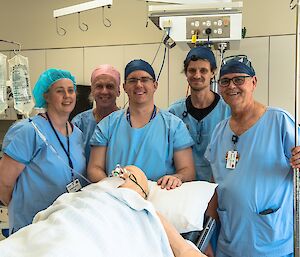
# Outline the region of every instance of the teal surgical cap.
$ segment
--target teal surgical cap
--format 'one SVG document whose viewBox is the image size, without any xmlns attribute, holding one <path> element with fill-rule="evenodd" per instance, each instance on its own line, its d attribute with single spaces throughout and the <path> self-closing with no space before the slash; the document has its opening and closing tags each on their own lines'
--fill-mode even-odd
<svg viewBox="0 0 300 257">
<path fill-rule="evenodd" d="M 47 70 L 42 73 L 37 81 L 33 90 L 33 94 L 35 101 L 35 107 L 40 108 L 42 108 L 46 106 L 46 102 L 44 98 L 44 95 L 54 83 L 62 79 L 67 79 L 71 80 L 74 86 L 75 91 L 76 89 L 76 82 L 74 77 L 69 71 L 51 68 Z"/>
</svg>

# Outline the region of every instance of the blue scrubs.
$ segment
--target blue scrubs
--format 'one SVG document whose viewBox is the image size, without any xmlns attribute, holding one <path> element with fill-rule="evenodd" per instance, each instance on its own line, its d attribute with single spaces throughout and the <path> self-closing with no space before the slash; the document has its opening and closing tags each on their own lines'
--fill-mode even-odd
<svg viewBox="0 0 300 257">
<path fill-rule="evenodd" d="M 35 214 L 51 205 L 57 197 L 66 192 L 66 185 L 72 181 L 71 176 L 71 171 L 45 143 L 36 132 L 32 124 L 28 119 L 16 123 L 10 128 L 5 136 L 3 143 L 3 152 L 15 160 L 25 165 L 24 169 L 19 176 L 14 187 L 11 201 L 8 207 L 9 213 L 9 218 L 10 234 L 31 223 Z M 86 177 L 86 164 L 82 142 L 82 132 L 74 126 L 73 132 L 69 135 L 70 149 L 70 156 L 75 170 Z M 61 146 L 48 121 L 39 115 L 32 118 L 32 120 L 47 139 L 53 146 L 61 158 L 68 164 L 68 158 Z M 59 138 L 67 150 L 67 137 L 57 131 Z M 75 173 L 75 178 L 79 178 L 82 185 L 87 184 Z"/>
<path fill-rule="evenodd" d="M 217 257 L 280 257 L 290 255 L 293 251 L 293 172 L 290 166 L 289 161 L 294 143 L 294 121 L 288 113 L 278 108 L 268 107 L 263 116 L 250 128 L 239 137 L 236 148 L 239 154 L 239 160 L 235 169 L 227 169 L 225 157 L 227 152 L 233 149 L 232 137 L 233 133 L 229 125 L 229 119 L 222 121 L 215 129 L 205 155 L 211 164 L 214 179 L 217 184 L 218 202 L 218 212 L 221 224 L 221 228 L 217 248 Z M 271 213 L 262 213 L 269 209 Z"/>
<path fill-rule="evenodd" d="M 174 152 L 187 148 L 193 145 L 193 141 L 184 123 L 179 118 L 168 112 L 160 109 L 156 116 L 147 124 L 141 128 L 132 128 L 126 118 L 125 110 L 120 110 L 111 114 L 99 122 L 89 144 L 97 146 L 107 146 L 106 159 L 106 170 L 107 174 L 119 164 L 123 166 L 128 165 L 136 165 L 144 171 L 148 179 L 156 181 L 161 177 L 168 174 L 175 174 L 175 169 L 173 157 Z"/>
<path fill-rule="evenodd" d="M 196 179 L 199 180 L 210 181 L 212 176 L 211 168 L 209 162 L 204 158 L 204 154 L 211 137 L 212 132 L 218 123 L 224 119 L 230 116 L 231 112 L 229 107 L 221 97 L 214 109 L 205 117 L 200 121 L 197 120 L 187 112 L 186 101 L 186 97 L 174 103 L 169 107 L 169 111 L 184 121 L 195 143 L 192 148 L 196 172 Z"/>
<path fill-rule="evenodd" d="M 94 132 L 97 123 L 94 117 L 93 113 L 93 109 L 91 109 L 86 111 L 85 111 L 77 115 L 72 119 L 72 123 L 78 127 L 83 133 L 84 142 L 83 142 L 85 150 L 87 164 L 90 156 L 90 146 L 89 142 Z"/>
</svg>

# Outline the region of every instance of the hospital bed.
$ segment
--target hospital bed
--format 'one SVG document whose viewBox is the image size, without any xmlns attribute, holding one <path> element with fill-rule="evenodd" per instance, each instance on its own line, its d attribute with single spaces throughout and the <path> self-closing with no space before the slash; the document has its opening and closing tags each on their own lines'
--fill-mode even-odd
<svg viewBox="0 0 300 257">
<path fill-rule="evenodd" d="M 0 242 L 1 257 L 16 256 L 24 257 L 72 256 L 78 256 L 85 255 L 90 257 L 97 256 L 128 256 L 132 257 L 149 256 L 164 257 L 173 256 L 164 230 L 155 210 L 160 212 L 170 221 L 177 220 L 173 225 L 181 232 L 198 231 L 203 229 L 203 221 L 198 212 L 201 208 L 205 211 L 208 202 L 214 192 L 215 186 L 199 184 L 195 182 L 190 182 L 176 190 L 162 190 L 153 182 L 150 190 L 149 201 L 144 200 L 134 191 L 125 188 L 119 189 L 114 179 L 113 185 L 109 180 L 92 184 L 86 187 L 80 192 L 62 195 L 47 209 L 38 213 L 35 217 L 32 224 L 20 230 L 8 238 Z M 199 200 L 194 203 L 194 207 L 187 212 L 181 211 L 189 207 L 189 203 L 194 201 L 196 195 L 201 195 L 199 189 L 206 186 L 210 187 L 209 196 L 206 190 L 205 204 Z M 200 239 L 203 233 L 197 239 L 198 247 L 203 247 L 205 240 Z M 172 207 L 171 217 L 168 209 L 162 209 L 161 206 L 168 207 L 167 200 Z M 182 196 L 173 198 L 177 194 Z M 175 205 L 180 208 L 176 210 Z M 205 226 L 203 231 L 207 231 Z"/>
<path fill-rule="evenodd" d="M 216 220 L 211 217 L 206 217 L 204 227 L 203 225 L 203 230 L 199 231 L 193 231 L 185 233 L 182 234 L 182 235 L 185 239 L 190 241 L 195 244 L 195 245 L 200 251 L 204 253 L 209 243 L 212 236 L 216 229 Z"/>
</svg>

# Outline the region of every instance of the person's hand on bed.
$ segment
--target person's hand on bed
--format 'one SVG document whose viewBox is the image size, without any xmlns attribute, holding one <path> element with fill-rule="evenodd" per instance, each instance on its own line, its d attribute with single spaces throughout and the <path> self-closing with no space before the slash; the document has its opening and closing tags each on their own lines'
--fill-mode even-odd
<svg viewBox="0 0 300 257">
<path fill-rule="evenodd" d="M 182 185 L 182 180 L 175 174 L 173 175 L 166 175 L 160 178 L 157 182 L 157 184 L 161 186 L 162 189 L 164 189 L 164 188 L 168 190 L 173 189 Z"/>
</svg>

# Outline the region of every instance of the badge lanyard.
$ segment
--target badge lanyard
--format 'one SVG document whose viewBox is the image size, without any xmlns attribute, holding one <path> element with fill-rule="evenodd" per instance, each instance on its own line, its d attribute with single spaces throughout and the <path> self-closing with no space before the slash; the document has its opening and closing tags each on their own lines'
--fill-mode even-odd
<svg viewBox="0 0 300 257">
<path fill-rule="evenodd" d="M 239 139 L 239 137 L 235 135 L 233 135 L 231 140 L 233 143 L 233 150 L 229 150 L 226 154 L 226 158 L 225 156 L 226 162 L 226 168 L 231 169 L 235 169 L 238 161 L 239 159 L 239 155 L 237 150 L 236 149 L 236 145 Z"/>
<path fill-rule="evenodd" d="M 51 127 L 57 138 L 62 148 L 66 154 L 68 158 L 69 165 L 71 169 L 72 182 L 74 179 L 73 164 L 70 155 L 70 145 L 69 138 L 68 123 L 66 123 L 67 142 L 67 145 L 68 149 L 66 150 L 56 131 L 47 112 L 46 111 L 46 115 Z"/>
<path fill-rule="evenodd" d="M 157 112 L 157 108 L 155 104 L 154 107 L 154 108 L 151 116 L 148 123 L 155 117 Z M 130 117 L 130 112 L 128 107 L 127 109 L 126 116 L 127 120 L 129 123 L 132 128 L 132 125 Z"/>
</svg>

